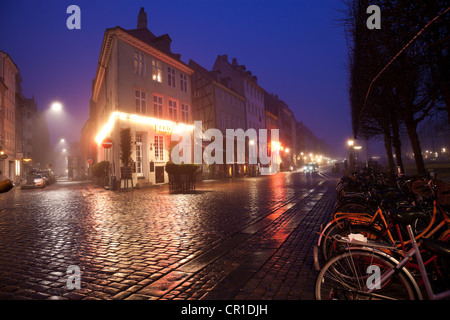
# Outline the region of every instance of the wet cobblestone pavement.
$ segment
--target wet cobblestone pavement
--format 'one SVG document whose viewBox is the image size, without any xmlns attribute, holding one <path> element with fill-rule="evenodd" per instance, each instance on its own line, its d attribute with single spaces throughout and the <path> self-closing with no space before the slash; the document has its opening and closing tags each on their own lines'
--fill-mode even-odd
<svg viewBox="0 0 450 320">
<path fill-rule="evenodd" d="M 313 299 L 313 285 L 315 278 L 312 250 L 319 226 L 328 219 L 335 199 L 334 180 L 318 174 L 308 175 L 298 172 L 262 177 L 199 182 L 195 192 L 188 194 L 170 194 L 167 185 L 126 192 L 110 192 L 88 183 L 61 181 L 42 190 L 22 190 L 16 188 L 0 196 L 0 300 L 11 299 L 134 299 L 179 299 L 183 300 L 194 299 Z M 81 269 L 81 288 L 70 290 L 66 287 L 69 275 L 65 272 L 70 265 Z"/>
</svg>

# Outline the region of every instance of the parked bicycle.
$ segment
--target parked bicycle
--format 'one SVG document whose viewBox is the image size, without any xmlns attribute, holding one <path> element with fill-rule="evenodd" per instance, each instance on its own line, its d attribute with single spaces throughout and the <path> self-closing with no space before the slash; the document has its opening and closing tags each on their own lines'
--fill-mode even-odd
<svg viewBox="0 0 450 320">
<path fill-rule="evenodd" d="M 450 264 L 445 262 L 450 256 L 450 206 L 445 206 L 439 203 L 434 179 L 430 177 L 401 177 L 394 185 L 391 179 L 388 188 L 381 186 L 386 181 L 384 176 L 363 174 L 361 178 L 358 174 L 342 179 L 343 183 L 338 184 L 338 199 L 332 220 L 321 230 L 319 240 L 314 252 L 314 261 L 319 274 L 316 285 L 316 298 L 321 299 L 419 299 L 424 298 L 420 289 L 425 288 L 428 298 L 433 299 L 446 298 L 450 296 Z M 444 293 L 436 294 L 431 287 L 431 282 L 442 286 L 438 289 Z M 338 211 L 346 205 L 348 209 L 353 204 L 357 211 Z M 363 242 L 351 240 L 355 236 L 364 238 Z M 320 256 L 325 264 L 320 268 Z"/>
<path fill-rule="evenodd" d="M 439 258 L 450 259 L 450 246 L 448 242 L 425 238 L 421 240 L 425 251 L 420 250 L 409 220 L 407 228 L 412 247 L 400 261 L 387 253 L 382 249 L 397 250 L 395 246 L 388 246 L 377 242 L 367 241 L 351 241 L 347 237 L 335 236 L 336 241 L 346 245 L 347 249 L 327 262 L 318 275 L 315 288 L 315 297 L 319 300 L 361 300 L 384 299 L 423 299 L 421 287 L 416 279 L 416 274 L 406 267 L 411 258 L 415 258 L 417 268 L 421 277 L 428 298 L 433 300 L 450 298 L 450 289 L 436 293 L 432 286 L 429 274 L 425 266 L 424 257 L 425 253 L 430 253 L 434 255 L 426 264 Z M 441 265 L 439 269 L 444 270 L 443 276 L 448 279 L 450 268 Z M 398 219 L 411 219 L 408 214 L 398 215 Z"/>
<path fill-rule="evenodd" d="M 320 269 L 319 262 L 319 254 L 325 262 L 336 253 L 335 252 L 340 250 L 338 245 L 333 238 L 334 235 L 346 236 L 351 233 L 361 233 L 370 240 L 390 243 L 406 250 L 405 246 L 410 242 L 408 241 L 403 241 L 403 237 L 408 236 L 404 225 L 393 223 L 388 217 L 388 210 L 391 214 L 406 211 L 415 218 L 413 219 L 412 226 L 417 238 L 437 236 L 442 240 L 447 240 L 450 236 L 450 220 L 448 208 L 445 208 L 438 202 L 436 188 L 433 180 L 429 179 L 424 186 L 425 181 L 421 180 L 421 185 L 414 188 L 418 190 L 426 190 L 427 200 L 421 199 L 421 205 L 415 205 L 413 201 L 408 205 L 387 206 L 385 209 L 381 204 L 374 213 L 362 212 L 336 212 L 330 222 L 323 228 L 321 228 L 318 243 L 314 251 L 315 264 L 317 269 Z"/>
</svg>

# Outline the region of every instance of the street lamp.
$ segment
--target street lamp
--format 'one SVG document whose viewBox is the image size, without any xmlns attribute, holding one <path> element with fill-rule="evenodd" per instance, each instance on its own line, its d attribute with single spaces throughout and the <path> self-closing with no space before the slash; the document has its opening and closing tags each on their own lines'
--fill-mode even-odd
<svg viewBox="0 0 450 320">
<path fill-rule="evenodd" d="M 347 141 L 347 143 L 350 148 L 353 147 L 354 143 L 354 140 L 350 139 Z"/>
<path fill-rule="evenodd" d="M 53 111 L 60 112 L 62 109 L 62 104 L 59 102 L 54 102 L 51 106 L 51 108 Z"/>
<path fill-rule="evenodd" d="M 349 139 L 348 141 L 347 139 L 347 143 L 349 147 L 349 166 L 350 172 L 353 172 L 354 170 L 355 163 L 354 154 L 354 141 L 353 139 Z"/>
</svg>

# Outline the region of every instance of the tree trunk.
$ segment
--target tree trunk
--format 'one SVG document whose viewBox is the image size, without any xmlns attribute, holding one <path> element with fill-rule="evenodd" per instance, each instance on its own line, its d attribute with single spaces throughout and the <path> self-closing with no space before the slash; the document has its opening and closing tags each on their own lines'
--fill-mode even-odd
<svg viewBox="0 0 450 320">
<path fill-rule="evenodd" d="M 389 173 L 393 174 L 394 172 L 395 174 L 395 166 L 393 156 L 392 148 L 392 144 L 390 132 L 388 132 L 388 131 L 384 133 L 384 141 L 387 159 L 388 163 Z"/>
<path fill-rule="evenodd" d="M 392 144 L 395 151 L 397 166 L 399 166 L 402 173 L 405 173 L 404 168 L 404 166 L 402 158 L 402 153 L 401 142 L 399 134 L 399 127 L 398 122 L 394 119 L 392 122 Z"/>
<path fill-rule="evenodd" d="M 442 86 L 442 92 L 446 106 L 448 122 L 450 125 L 450 85 L 445 81 L 443 81 Z"/>
<path fill-rule="evenodd" d="M 417 174 L 421 175 L 426 173 L 425 165 L 423 160 L 421 148 L 419 138 L 417 132 L 417 125 L 415 121 L 411 119 L 408 120 L 410 121 L 405 121 L 405 125 L 407 129 L 407 131 L 411 144 L 414 155 L 415 162 L 416 164 Z"/>
</svg>

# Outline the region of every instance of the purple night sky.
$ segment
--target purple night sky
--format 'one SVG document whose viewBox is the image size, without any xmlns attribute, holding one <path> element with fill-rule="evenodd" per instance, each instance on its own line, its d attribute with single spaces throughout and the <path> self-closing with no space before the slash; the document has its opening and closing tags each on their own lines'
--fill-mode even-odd
<svg viewBox="0 0 450 320">
<path fill-rule="evenodd" d="M 338 0 L 270 0 L 235 0 L 231 1 L 213 0 L 91 1 L 67 0 L 1 0 L 0 9 L 0 49 L 8 53 L 19 68 L 23 81 L 23 92 L 26 97 L 34 96 L 40 110 L 49 108 L 53 101 L 58 100 L 64 105 L 65 110 L 63 115 L 49 115 L 49 126 L 52 144 L 64 137 L 70 141 L 78 141 L 82 127 L 89 115 L 89 101 L 91 94 L 91 83 L 94 78 L 105 28 L 120 26 L 127 29 L 135 29 L 139 7 L 144 7 L 148 17 L 148 28 L 156 35 L 169 34 L 172 40 L 172 51 L 181 54 L 181 59 L 187 63 L 191 58 L 210 70 L 218 54 L 228 54 L 230 60 L 235 57 L 258 77 L 258 82 L 267 92 L 276 94 L 287 103 L 294 112 L 297 120 L 305 123 L 319 138 L 323 138 L 339 152 L 345 152 L 345 141 L 351 134 L 351 126 L 347 87 L 347 46 L 342 26 L 335 21 L 343 16 L 339 11 L 343 3 Z M 81 8 L 81 30 L 70 30 L 66 29 L 67 7 L 74 4 Z"/>
</svg>

